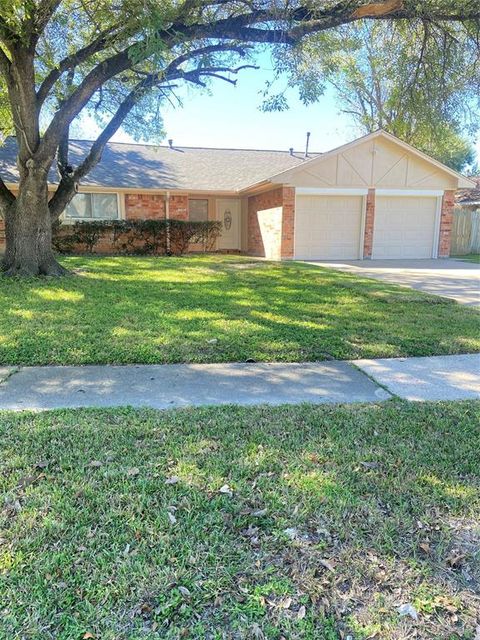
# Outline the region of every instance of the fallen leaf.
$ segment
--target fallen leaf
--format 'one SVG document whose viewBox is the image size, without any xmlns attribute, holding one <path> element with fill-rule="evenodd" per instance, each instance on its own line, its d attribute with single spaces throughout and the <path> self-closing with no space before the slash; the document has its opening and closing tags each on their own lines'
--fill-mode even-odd
<svg viewBox="0 0 480 640">
<path fill-rule="evenodd" d="M 95 637 L 92 633 L 88 632 L 87 632 L 82 636 L 83 640 L 85 640 L 94 639 Z"/>
<path fill-rule="evenodd" d="M 219 490 L 220 493 L 231 496 L 233 495 L 233 491 L 232 490 L 229 486 L 228 484 L 224 484 Z"/>
<path fill-rule="evenodd" d="M 177 519 L 173 513 L 169 512 L 167 512 L 167 515 L 169 520 L 172 525 L 177 523 Z"/>
<path fill-rule="evenodd" d="M 413 605 L 409 603 L 407 603 L 400 606 L 399 606 L 397 610 L 400 616 L 409 616 L 413 619 L 417 621 L 418 621 L 418 613 Z"/>
<path fill-rule="evenodd" d="M 94 460 L 90 462 L 88 466 L 93 468 L 97 468 L 101 467 L 103 463 L 102 462 L 97 460 Z M 92 635 L 91 637 L 93 637 Z"/>
<path fill-rule="evenodd" d="M 332 564 L 330 562 L 325 559 L 320 559 L 319 561 L 321 565 L 325 567 L 328 570 L 332 572 L 334 572 L 334 568 Z"/>
<path fill-rule="evenodd" d="M 255 517 L 262 517 L 266 515 L 268 511 L 265 507 L 264 509 L 257 510 L 252 512 L 251 515 Z"/>
<path fill-rule="evenodd" d="M 134 468 L 130 468 L 127 472 L 127 476 L 135 476 L 139 474 L 140 472 L 139 468 L 135 467 Z"/>
<path fill-rule="evenodd" d="M 17 484 L 17 488 L 20 489 L 24 489 L 33 484 L 38 480 L 38 477 L 34 476 L 27 476 L 20 478 Z"/>
<path fill-rule="evenodd" d="M 306 607 L 302 605 L 299 609 L 297 613 L 297 619 L 301 620 L 305 618 L 306 614 Z"/>
<path fill-rule="evenodd" d="M 427 543 L 421 543 L 420 542 L 419 547 L 425 554 L 429 554 L 430 552 L 430 545 Z"/>
<path fill-rule="evenodd" d="M 178 589 L 179 591 L 184 597 L 189 598 L 191 597 L 191 593 L 188 588 L 187 588 L 183 586 L 178 586 Z"/>
<path fill-rule="evenodd" d="M 456 569 L 460 567 L 462 563 L 466 556 L 465 554 L 459 553 L 455 553 L 453 552 L 447 559 L 447 563 L 451 568 Z"/>
<path fill-rule="evenodd" d="M 371 470 L 376 469 L 379 467 L 379 463 L 377 462 L 371 461 L 369 462 L 367 461 L 359 463 L 366 469 L 367 469 Z"/>
<path fill-rule="evenodd" d="M 171 476 L 165 480 L 165 484 L 169 485 L 173 485 L 178 483 L 180 480 L 181 479 L 177 476 Z"/>
</svg>

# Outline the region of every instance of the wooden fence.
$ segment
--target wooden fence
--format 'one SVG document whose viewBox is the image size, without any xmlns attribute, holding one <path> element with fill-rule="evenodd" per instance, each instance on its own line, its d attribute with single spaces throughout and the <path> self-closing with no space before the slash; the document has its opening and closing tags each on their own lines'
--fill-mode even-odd
<svg viewBox="0 0 480 640">
<path fill-rule="evenodd" d="M 451 243 L 451 255 L 466 255 L 470 253 L 480 253 L 480 209 L 475 210 L 471 210 L 460 208 L 455 208 L 454 212 Z"/>
</svg>

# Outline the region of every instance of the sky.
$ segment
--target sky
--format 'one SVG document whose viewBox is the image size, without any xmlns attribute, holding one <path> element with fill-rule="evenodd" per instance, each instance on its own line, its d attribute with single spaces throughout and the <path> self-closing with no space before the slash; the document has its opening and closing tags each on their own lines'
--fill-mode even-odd
<svg viewBox="0 0 480 640">
<path fill-rule="evenodd" d="M 211 94 L 203 92 L 196 87 L 188 87 L 177 91 L 183 102 L 183 106 L 166 105 L 163 112 L 165 138 L 162 144 L 166 144 L 170 137 L 176 146 L 191 146 L 272 149 L 288 149 L 293 146 L 298 152 L 304 150 L 307 130 L 311 133 L 310 150 L 324 152 L 354 139 L 363 133 L 354 126 L 350 117 L 341 113 L 333 89 L 327 89 L 324 95 L 314 104 L 306 106 L 299 100 L 297 91 L 293 88 L 287 92 L 289 110 L 281 112 L 262 112 L 259 108 L 263 98 L 260 94 L 267 80 L 272 80 L 272 71 L 268 58 L 263 57 L 260 62 L 261 68 L 257 70 L 244 70 L 239 75 L 236 87 L 217 79 L 211 87 Z M 99 130 L 91 119 L 85 117 L 79 126 L 81 137 L 94 138 Z M 126 132 L 120 130 L 113 139 L 122 142 L 134 141 Z M 480 159 L 480 137 L 477 143 L 477 155 Z"/>
</svg>

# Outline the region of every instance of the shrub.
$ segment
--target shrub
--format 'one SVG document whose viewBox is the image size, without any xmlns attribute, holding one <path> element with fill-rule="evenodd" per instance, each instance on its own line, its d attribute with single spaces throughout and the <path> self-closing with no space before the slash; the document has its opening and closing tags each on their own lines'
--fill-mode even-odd
<svg viewBox="0 0 480 640">
<path fill-rule="evenodd" d="M 215 242 L 221 232 L 222 226 L 220 222 L 213 221 L 147 220 L 79 221 L 68 227 L 57 224 L 53 229 L 53 244 L 56 250 L 62 253 L 67 253 L 72 251 L 76 248 L 92 253 L 101 238 L 109 234 L 114 250 L 119 253 L 128 254 L 157 255 L 180 255 L 186 252 L 192 243 L 203 245 L 204 251 L 209 251 L 213 249 Z"/>
</svg>

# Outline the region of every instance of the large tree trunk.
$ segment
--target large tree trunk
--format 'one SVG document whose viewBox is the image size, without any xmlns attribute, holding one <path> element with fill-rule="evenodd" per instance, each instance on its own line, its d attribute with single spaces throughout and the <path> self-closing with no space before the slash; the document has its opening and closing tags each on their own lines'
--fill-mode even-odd
<svg viewBox="0 0 480 640">
<path fill-rule="evenodd" d="M 8 206 L 5 212 L 5 228 L 6 250 L 2 266 L 5 276 L 17 276 L 30 277 L 42 275 L 55 276 L 67 275 L 68 271 L 61 266 L 56 260 L 52 250 L 52 228 L 51 219 L 48 202 L 47 182 L 36 175 L 30 175 L 20 182 L 18 196 L 15 201 Z"/>
</svg>

